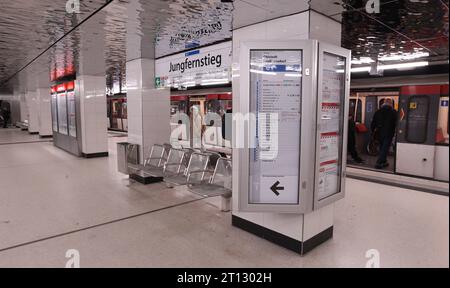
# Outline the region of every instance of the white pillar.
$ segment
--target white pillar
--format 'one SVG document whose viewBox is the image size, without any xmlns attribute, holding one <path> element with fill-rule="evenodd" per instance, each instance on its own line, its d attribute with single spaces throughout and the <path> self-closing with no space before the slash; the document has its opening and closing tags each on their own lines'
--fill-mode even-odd
<svg viewBox="0 0 450 288">
<path fill-rule="evenodd" d="M 77 132 L 81 134 L 81 155 L 88 158 L 108 156 L 107 112 L 106 86 L 105 45 L 105 33 L 104 28 L 98 25 L 98 21 L 105 21 L 105 14 L 99 13 L 93 18 L 83 24 L 81 28 L 80 39 L 80 51 L 78 57 L 78 66 L 75 84 L 75 96 L 79 104 L 79 128 Z M 91 37 L 92 33 L 96 33 L 96 37 Z"/>
<path fill-rule="evenodd" d="M 170 142 L 170 90 L 166 89 L 155 89 L 155 48 L 153 42 L 151 31 L 147 31 L 148 25 L 143 24 L 140 12 L 145 8 L 143 2 L 139 1 L 131 1 L 127 4 L 127 23 L 126 27 L 127 31 L 127 54 L 126 73 L 128 116 L 128 142 L 140 145 L 140 159 L 142 164 L 143 159 L 148 155 L 147 151 L 151 148 L 153 144 L 161 144 Z"/>
<path fill-rule="evenodd" d="M 26 103 L 28 111 L 28 132 L 34 134 L 38 134 L 39 132 L 39 107 L 37 98 L 37 94 L 35 90 L 31 90 L 33 91 L 27 91 L 26 96 Z"/>
<path fill-rule="evenodd" d="M 26 93 L 24 92 L 18 91 L 17 94 L 18 100 L 19 98 L 20 115 L 19 120 L 20 118 L 20 122 L 28 122 L 28 117 L 29 119 L 28 112 L 28 107 L 26 101 Z"/>
<path fill-rule="evenodd" d="M 51 103 L 51 96 L 50 87 L 46 88 L 37 88 L 37 94 L 39 114 L 39 133 L 40 137 L 48 137 L 53 135 L 52 126 Z"/>
<path fill-rule="evenodd" d="M 331 237 L 333 229 L 334 205 L 330 205 L 308 214 L 257 213 L 240 212 L 238 209 L 239 205 L 239 177 L 242 177 L 241 168 L 238 161 L 239 155 L 238 149 L 233 149 L 233 156 L 233 181 L 233 189 L 232 204 L 233 224 L 272 241 L 303 254 L 305 248 L 304 244 L 309 240 L 317 244 L 322 240 Z M 233 30 L 233 112 L 240 112 L 240 101 L 247 101 L 244 95 L 240 95 L 240 81 L 239 72 L 240 42 L 245 41 L 269 41 L 278 40 L 283 41 L 295 40 L 316 39 L 340 46 L 341 37 L 340 24 L 313 11 L 308 11 L 301 13 L 276 19 Z"/>
<path fill-rule="evenodd" d="M 147 155 L 147 151 L 155 144 L 169 143 L 170 133 L 170 91 L 167 89 L 155 89 L 154 72 L 154 60 L 142 58 L 128 61 L 126 65 L 127 85 L 128 123 L 128 142 L 140 145 L 140 153 L 141 163 Z"/>
<path fill-rule="evenodd" d="M 106 104 L 106 87 L 105 76 L 78 75 L 76 82 L 76 92 L 79 98 L 80 103 L 81 129 L 77 132 L 81 134 L 82 144 L 81 146 L 82 154 L 87 157 L 100 156 L 106 156 L 108 152 Z"/>
</svg>

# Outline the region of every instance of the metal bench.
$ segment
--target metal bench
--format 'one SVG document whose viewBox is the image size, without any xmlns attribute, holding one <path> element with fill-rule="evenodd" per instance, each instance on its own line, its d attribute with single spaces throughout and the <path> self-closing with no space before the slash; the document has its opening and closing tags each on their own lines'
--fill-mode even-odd
<svg viewBox="0 0 450 288">
<path fill-rule="evenodd" d="M 158 167 L 162 166 L 165 162 L 171 148 L 170 144 L 162 144 L 164 145 L 154 144 L 149 150 L 147 158 L 145 158 L 143 164 L 135 164 L 130 161 L 128 163 L 128 169 L 130 170 L 130 174 L 138 172 L 138 171 L 146 169 L 147 166 L 151 166 Z M 137 149 L 137 146 L 130 146 L 129 149 Z M 133 153 L 129 153 L 129 155 L 131 154 Z"/>
<path fill-rule="evenodd" d="M 200 195 L 204 197 L 209 197 L 222 196 L 222 211 L 230 211 L 231 204 L 232 188 L 232 163 L 231 159 L 221 157 L 217 161 L 213 174 L 209 178 L 204 174 L 202 174 L 203 179 L 199 178 L 193 178 L 194 173 L 189 173 L 187 178 L 188 184 L 188 189 L 193 193 Z"/>
<path fill-rule="evenodd" d="M 184 172 L 186 168 L 186 162 L 185 158 L 188 153 L 186 150 L 182 149 L 171 148 L 167 160 L 163 165 L 162 174 L 163 177 L 167 177 L 179 175 L 179 174 Z"/>
<path fill-rule="evenodd" d="M 188 163 L 183 171 L 180 170 L 178 173 L 174 173 L 170 174 L 165 172 L 164 182 L 166 182 L 169 187 L 177 186 L 182 185 L 188 185 L 188 176 L 191 175 L 191 181 L 201 182 L 208 173 L 212 175 L 213 171 L 211 170 L 207 170 L 211 155 L 209 154 L 197 152 L 192 152 L 189 157 Z"/>
<path fill-rule="evenodd" d="M 145 159 L 143 165 L 127 164 L 130 171 L 130 178 L 135 180 L 143 184 L 146 184 L 163 181 L 163 177 L 164 165 L 167 161 L 171 148 L 170 144 L 166 144 L 160 145 L 157 144 L 153 145 L 149 154 L 149 157 Z"/>
</svg>

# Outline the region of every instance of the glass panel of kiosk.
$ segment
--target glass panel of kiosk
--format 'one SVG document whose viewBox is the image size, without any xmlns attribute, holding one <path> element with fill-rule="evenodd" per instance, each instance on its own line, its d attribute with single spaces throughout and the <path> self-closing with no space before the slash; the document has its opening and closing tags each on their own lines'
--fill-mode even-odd
<svg viewBox="0 0 450 288">
<path fill-rule="evenodd" d="M 65 90 L 61 90 L 63 91 L 58 91 L 57 98 L 58 121 L 58 132 L 61 134 L 68 135 L 68 128 L 67 107 L 67 94 Z"/>
<path fill-rule="evenodd" d="M 77 136 L 76 117 L 76 103 L 75 92 L 72 88 L 72 90 L 67 92 L 68 109 L 69 127 L 69 135 L 76 138 Z"/>
<path fill-rule="evenodd" d="M 57 97 L 56 88 L 52 88 L 51 101 L 51 106 L 52 120 L 52 124 L 53 132 L 58 132 L 58 124 L 57 101 Z"/>
<path fill-rule="evenodd" d="M 275 202 L 278 204 L 299 205 L 299 183 L 301 116 L 302 56 L 302 50 L 250 50 L 250 58 L 250 114 L 255 116 L 255 128 L 251 133 L 250 137 L 256 141 L 254 147 L 250 147 L 249 164 L 250 183 L 249 188 L 249 204 L 271 204 Z"/>
<path fill-rule="evenodd" d="M 343 151 L 346 151 L 346 135 L 348 120 L 350 51 L 342 48 L 313 40 L 303 41 L 269 42 L 245 42 L 241 44 L 240 71 L 239 111 L 233 111 L 243 116 L 243 123 L 236 123 L 236 138 L 243 136 L 244 147 L 238 138 L 235 142 L 238 150 L 237 159 L 239 170 L 239 210 L 245 212 L 306 213 L 330 204 L 344 197 L 345 191 Z"/>
<path fill-rule="evenodd" d="M 345 107 L 346 83 L 346 74 L 344 73 L 346 68 L 346 58 L 342 56 L 326 52 L 323 52 L 320 56 L 319 68 L 320 70 L 319 91 L 320 110 L 318 111 L 319 127 L 318 173 L 317 200 L 321 201 L 340 192 L 342 175 L 344 128 L 343 117 Z"/>
</svg>

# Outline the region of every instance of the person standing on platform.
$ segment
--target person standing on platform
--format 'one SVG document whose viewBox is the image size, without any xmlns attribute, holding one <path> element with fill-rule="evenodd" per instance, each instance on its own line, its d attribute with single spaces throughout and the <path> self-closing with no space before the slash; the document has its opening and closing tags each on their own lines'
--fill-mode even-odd
<svg viewBox="0 0 450 288">
<path fill-rule="evenodd" d="M 354 120 L 354 116 L 350 114 L 349 116 L 348 127 L 348 151 L 350 154 L 352 158 L 356 163 L 360 164 L 364 162 L 362 158 L 358 155 L 358 153 L 356 149 L 356 124 Z"/>
<path fill-rule="evenodd" d="M 387 97 L 381 108 L 374 114 L 373 119 L 371 125 L 371 129 L 372 133 L 377 133 L 380 146 L 378 159 L 375 168 L 378 169 L 382 169 L 388 167 L 389 165 L 387 158 L 395 133 L 397 125 L 398 117 L 396 112 L 393 106 L 393 100 Z"/>
</svg>

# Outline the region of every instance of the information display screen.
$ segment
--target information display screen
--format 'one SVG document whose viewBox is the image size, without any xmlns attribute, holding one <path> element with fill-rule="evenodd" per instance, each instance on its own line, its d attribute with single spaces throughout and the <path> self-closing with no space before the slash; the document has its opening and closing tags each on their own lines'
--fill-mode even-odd
<svg viewBox="0 0 450 288">
<path fill-rule="evenodd" d="M 324 53 L 322 67 L 323 79 L 321 84 L 322 94 L 322 100 L 320 126 L 320 141 L 319 164 L 319 181 L 318 192 L 319 200 L 322 200 L 330 196 L 340 192 L 341 180 L 342 152 L 343 136 L 343 128 L 345 92 L 345 59 L 346 58 L 328 53 Z"/>
<path fill-rule="evenodd" d="M 67 135 L 68 133 L 68 128 L 67 107 L 67 96 L 66 92 L 62 92 L 64 93 L 58 93 L 57 96 L 58 117 L 58 123 L 59 133 L 62 134 Z"/>
<path fill-rule="evenodd" d="M 68 109 L 69 127 L 69 135 L 72 137 L 77 137 L 76 118 L 76 104 L 75 93 L 74 91 L 70 91 L 68 92 L 67 93 Z"/>
<path fill-rule="evenodd" d="M 249 132 L 253 147 L 250 147 L 249 166 L 249 204 L 273 204 L 298 205 L 300 201 L 299 196 L 300 151 L 301 125 L 302 58 L 303 50 L 250 50 L 251 61 L 250 66 L 250 119 L 256 119 L 255 124 Z"/>
<path fill-rule="evenodd" d="M 57 106 L 57 94 L 55 93 L 54 92 L 51 96 L 51 100 L 52 118 L 52 124 L 53 130 L 54 132 L 58 132 L 58 123 Z"/>
</svg>

